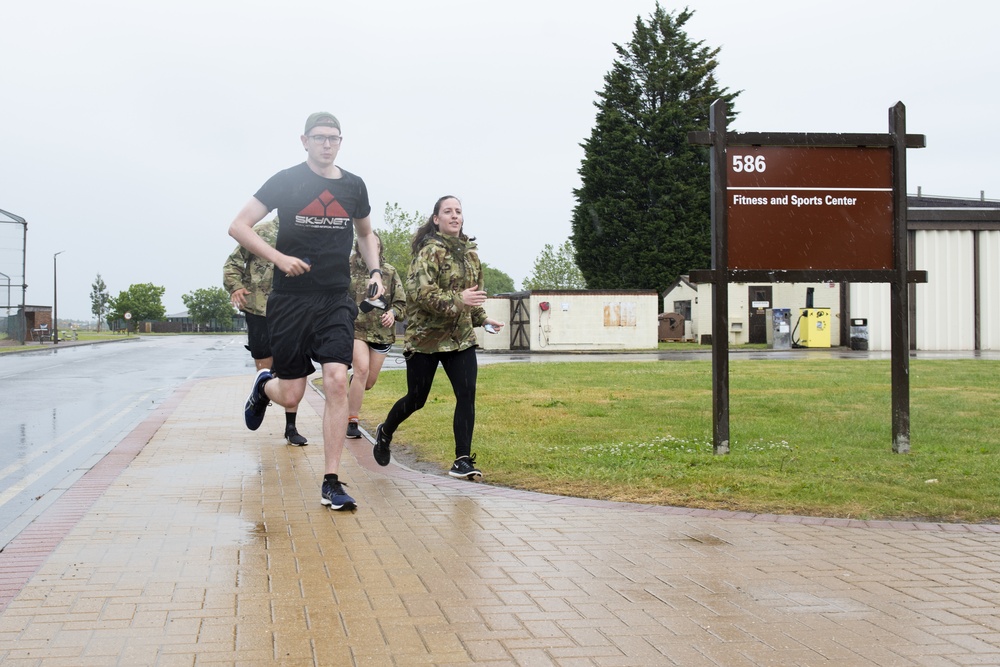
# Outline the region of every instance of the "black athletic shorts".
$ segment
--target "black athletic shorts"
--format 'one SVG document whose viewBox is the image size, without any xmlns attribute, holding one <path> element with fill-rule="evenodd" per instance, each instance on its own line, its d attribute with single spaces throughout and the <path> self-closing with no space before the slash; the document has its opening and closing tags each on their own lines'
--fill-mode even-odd
<svg viewBox="0 0 1000 667">
<path fill-rule="evenodd" d="M 353 360 L 354 321 L 359 311 L 354 300 L 346 291 L 338 294 L 316 293 L 296 294 L 273 292 L 269 295 L 267 306 L 267 320 L 273 357 L 272 371 L 277 378 L 292 379 L 306 377 L 315 371 L 314 361 L 321 363 L 341 363 L 349 367 Z"/>
<path fill-rule="evenodd" d="M 266 317 L 259 315 L 249 313 L 245 313 L 247 327 L 248 341 L 247 348 L 250 352 L 253 359 L 257 360 L 270 358 L 272 354 L 270 343 L 270 339 Z"/>
<path fill-rule="evenodd" d="M 392 343 L 378 343 L 368 342 L 367 344 L 370 349 L 383 355 L 388 354 L 392 347 Z"/>
</svg>

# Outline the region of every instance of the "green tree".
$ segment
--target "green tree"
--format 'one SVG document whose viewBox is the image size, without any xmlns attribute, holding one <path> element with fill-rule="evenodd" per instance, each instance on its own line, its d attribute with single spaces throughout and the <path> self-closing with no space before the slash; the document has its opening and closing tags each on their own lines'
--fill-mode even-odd
<svg viewBox="0 0 1000 667">
<path fill-rule="evenodd" d="M 92 291 L 90 296 L 92 308 L 91 312 L 97 318 L 97 331 L 100 332 L 104 315 L 108 309 L 110 295 L 100 273 L 98 273 L 92 287 Z"/>
<path fill-rule="evenodd" d="M 535 261 L 532 273 L 523 283 L 522 289 L 527 290 L 552 289 L 586 289 L 587 283 L 576 263 L 574 246 L 572 240 L 568 240 L 556 250 L 551 244 L 546 244 Z"/>
<path fill-rule="evenodd" d="M 230 297 L 224 289 L 220 287 L 213 288 L 202 288 L 181 296 L 191 318 L 199 327 L 203 325 L 208 326 L 214 323 L 216 329 L 227 331 L 232 330 L 232 317 L 235 312 L 231 302 Z"/>
<path fill-rule="evenodd" d="M 484 262 L 482 262 L 483 279 L 484 285 L 480 287 L 491 295 L 512 292 L 514 291 L 514 281 L 512 277 L 500 270 L 489 266 Z"/>
<path fill-rule="evenodd" d="M 383 214 L 385 226 L 376 230 L 381 238 L 384 261 L 394 266 L 404 281 L 412 257 L 411 250 L 411 241 L 417 227 L 426 221 L 426 217 L 417 212 L 408 213 L 402 210 L 398 203 L 387 204 Z"/>
<path fill-rule="evenodd" d="M 132 284 L 126 291 L 120 292 L 118 297 L 109 298 L 108 322 L 123 320 L 126 312 L 131 313 L 131 317 L 126 326 L 135 328 L 138 322 L 162 320 L 165 315 L 165 309 L 162 303 L 162 297 L 165 291 L 164 287 L 156 286 L 151 283 Z"/>
<path fill-rule="evenodd" d="M 706 147 L 689 145 L 688 132 L 708 129 L 711 102 L 724 98 L 734 118 L 732 102 L 738 94 L 719 87 L 715 78 L 718 50 L 690 40 L 684 28 L 694 12 L 667 13 L 658 3 L 647 23 L 637 16 L 632 41 L 626 46 L 615 44 L 617 57 L 598 95 L 596 125 L 583 145 L 585 154 L 580 168 L 581 186 L 574 191 L 577 202 L 573 215 L 571 237 L 576 249 L 576 261 L 590 289 L 654 289 L 661 294 L 682 274 L 692 269 L 710 267 L 711 253 L 709 152 Z"/>
</svg>

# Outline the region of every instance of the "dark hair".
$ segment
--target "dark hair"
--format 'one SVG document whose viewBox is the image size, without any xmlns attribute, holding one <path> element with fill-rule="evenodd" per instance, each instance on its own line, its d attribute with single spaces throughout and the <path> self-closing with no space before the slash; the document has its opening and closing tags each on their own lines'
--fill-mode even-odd
<svg viewBox="0 0 1000 667">
<path fill-rule="evenodd" d="M 361 256 L 357 238 L 355 238 L 353 247 L 352 260 L 362 269 L 367 268 L 364 260 Z M 378 254 L 378 259 L 380 266 L 384 263 L 384 250 L 380 235 L 373 228 L 372 233 L 377 238 Z"/>
<path fill-rule="evenodd" d="M 428 236 L 438 232 L 438 228 L 434 223 L 434 218 L 439 214 L 442 202 L 449 199 L 454 199 L 462 203 L 458 197 L 451 195 L 446 195 L 439 198 L 435 203 L 432 215 L 416 231 L 411 244 L 411 249 L 414 256 L 418 254 L 420 248 Z M 459 238 L 463 241 L 467 241 L 471 239 L 464 233 L 464 223 L 463 228 L 459 234 Z"/>
</svg>

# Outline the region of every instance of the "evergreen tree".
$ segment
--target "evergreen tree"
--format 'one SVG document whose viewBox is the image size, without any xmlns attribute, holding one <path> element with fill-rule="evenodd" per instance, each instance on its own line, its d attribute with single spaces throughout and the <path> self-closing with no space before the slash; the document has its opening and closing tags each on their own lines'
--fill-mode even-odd
<svg viewBox="0 0 1000 667">
<path fill-rule="evenodd" d="M 100 273 L 98 273 L 92 287 L 91 297 L 92 313 L 97 318 L 97 331 L 100 333 L 104 314 L 108 311 L 110 295 Z"/>
<path fill-rule="evenodd" d="M 647 23 L 637 16 L 632 42 L 625 46 L 614 44 L 618 55 L 605 79 L 605 87 L 598 95 L 596 123 L 590 137 L 582 145 L 586 152 L 580 168 L 581 187 L 574 191 L 577 202 L 573 215 L 572 237 L 576 250 L 576 263 L 590 289 L 653 289 L 662 294 L 683 272 L 711 266 L 710 194 L 709 149 L 688 144 L 688 132 L 708 129 L 710 106 L 716 99 L 726 99 L 733 117 L 732 102 L 737 95 L 717 86 L 715 76 L 718 50 L 690 40 L 683 28 L 694 12 L 667 13 L 658 3 Z"/>
<path fill-rule="evenodd" d="M 524 281 L 522 289 L 529 290 L 554 289 L 586 289 L 587 285 L 580 270 L 575 261 L 575 251 L 572 241 L 568 240 L 557 250 L 550 244 L 546 244 L 542 251 L 536 259 L 531 276 Z"/>
</svg>

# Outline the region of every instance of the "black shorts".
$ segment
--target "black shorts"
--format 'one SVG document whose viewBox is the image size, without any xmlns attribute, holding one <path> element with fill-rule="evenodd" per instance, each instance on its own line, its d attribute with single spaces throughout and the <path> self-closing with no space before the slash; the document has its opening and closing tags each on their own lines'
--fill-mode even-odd
<svg viewBox="0 0 1000 667">
<path fill-rule="evenodd" d="M 270 339 L 266 317 L 259 315 L 249 313 L 245 313 L 247 327 L 248 341 L 247 348 L 250 352 L 253 359 L 257 360 L 270 358 L 272 354 L 270 343 Z"/>
<path fill-rule="evenodd" d="M 353 360 L 354 321 L 359 311 L 354 300 L 346 291 L 337 294 L 313 293 L 296 294 L 273 292 L 269 296 L 267 306 L 267 320 L 273 357 L 272 371 L 278 378 L 293 379 L 306 377 L 315 371 L 314 361 L 321 363 L 341 363 L 349 367 Z"/>
<path fill-rule="evenodd" d="M 368 342 L 367 344 L 370 349 L 378 353 L 385 355 L 390 351 L 392 347 L 392 343 L 378 343 Z"/>
</svg>

